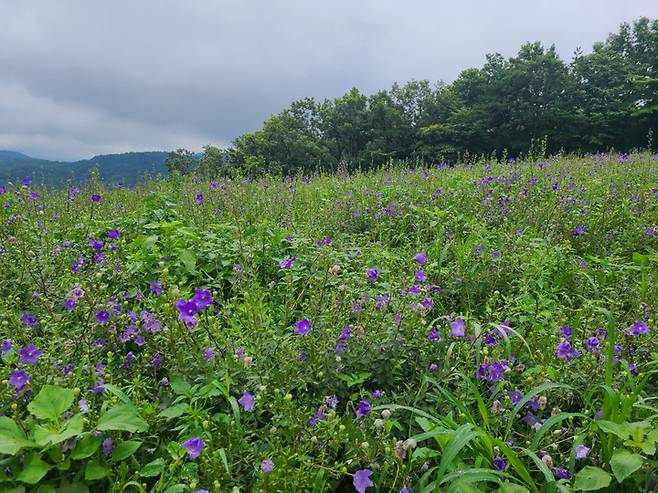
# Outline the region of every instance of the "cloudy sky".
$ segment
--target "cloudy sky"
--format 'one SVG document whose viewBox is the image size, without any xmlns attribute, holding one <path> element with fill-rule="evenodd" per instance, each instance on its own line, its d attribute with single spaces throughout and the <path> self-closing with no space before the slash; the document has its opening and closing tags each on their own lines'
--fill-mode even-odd
<svg viewBox="0 0 658 493">
<path fill-rule="evenodd" d="M 308 96 L 334 98 L 354 85 L 368 93 L 411 78 L 452 81 L 463 69 L 483 64 L 485 52 L 498 52 L 511 57 L 523 42 L 539 40 L 549 45 L 553 42 L 566 60 L 579 45 L 586 51 L 624 21 L 631 21 L 641 16 L 658 17 L 658 0 L 396 0 L 334 0 L 322 2 L 307 0 L 106 0 L 0 0 L 0 149 L 18 150 L 39 157 L 58 159 L 81 159 L 97 154 L 135 150 L 167 150 L 183 146 L 197 151 L 205 144 L 225 145 L 242 132 L 256 130 L 269 115 L 282 110 L 293 100 Z"/>
</svg>

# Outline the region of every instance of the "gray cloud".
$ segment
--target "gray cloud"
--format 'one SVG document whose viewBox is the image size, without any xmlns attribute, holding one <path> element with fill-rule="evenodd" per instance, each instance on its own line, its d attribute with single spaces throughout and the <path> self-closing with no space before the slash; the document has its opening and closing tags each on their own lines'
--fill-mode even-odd
<svg viewBox="0 0 658 493">
<path fill-rule="evenodd" d="M 532 2 L 516 0 L 407 1 L 376 0 L 319 2 L 275 0 L 155 0 L 96 2 L 85 0 L 0 0 L 0 148 L 21 150 L 37 156 L 62 159 L 83 158 L 93 154 L 131 150 L 166 149 L 182 146 L 198 149 L 205 143 L 224 145 L 243 132 L 256 129 L 272 113 L 305 96 L 336 97 L 354 85 L 368 93 L 412 78 L 451 81 L 465 68 L 482 65 L 485 53 L 498 52 L 511 57 L 523 42 L 536 40 L 555 45 L 566 60 L 578 45 L 586 50 L 624 22 L 643 16 L 658 17 L 656 0 L 537 0 Z"/>
</svg>

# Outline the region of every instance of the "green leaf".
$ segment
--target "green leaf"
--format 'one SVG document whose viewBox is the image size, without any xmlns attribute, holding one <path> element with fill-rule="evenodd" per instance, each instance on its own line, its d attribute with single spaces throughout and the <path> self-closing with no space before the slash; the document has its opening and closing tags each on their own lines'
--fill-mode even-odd
<svg viewBox="0 0 658 493">
<path fill-rule="evenodd" d="M 180 483 L 172 486 L 171 486 L 165 490 L 164 491 L 163 493 L 182 493 L 186 491 L 187 491 L 187 485 Z"/>
<path fill-rule="evenodd" d="M 38 453 L 33 453 L 26 459 L 22 470 L 17 477 L 18 480 L 29 484 L 36 484 L 44 477 L 53 466 L 43 461 Z"/>
<path fill-rule="evenodd" d="M 116 461 L 120 461 L 125 459 L 129 457 L 136 452 L 143 442 L 139 441 L 124 441 L 116 446 L 112 453 L 112 459 Z"/>
<path fill-rule="evenodd" d="M 28 447 L 34 447 L 37 445 L 33 442 L 28 440 L 25 434 L 13 420 L 5 416 L 0 416 L 0 454 L 14 455 L 23 448 Z"/>
<path fill-rule="evenodd" d="M 90 433 L 83 438 L 79 441 L 77 443 L 74 449 L 71 454 L 71 458 L 75 460 L 83 459 L 91 456 L 97 451 L 101 444 L 103 439 L 100 437 Z"/>
<path fill-rule="evenodd" d="M 58 493 L 56 488 L 54 486 L 47 484 L 43 485 L 40 485 L 38 489 L 37 488 L 36 493 Z"/>
<path fill-rule="evenodd" d="M 27 407 L 31 414 L 38 418 L 54 421 L 58 419 L 73 403 L 75 395 L 73 390 L 53 385 L 44 385 L 37 395 Z"/>
<path fill-rule="evenodd" d="M 595 491 L 606 487 L 610 484 L 612 479 L 611 475 L 602 469 L 592 466 L 586 466 L 575 475 L 574 488 L 577 491 Z"/>
<path fill-rule="evenodd" d="M 68 483 L 66 480 L 62 480 L 58 489 L 58 493 L 89 493 L 88 486 L 84 482 L 76 481 L 72 483 Z"/>
<path fill-rule="evenodd" d="M 179 251 L 179 257 L 189 274 L 197 274 L 196 267 L 196 259 L 197 261 L 195 254 L 190 250 L 187 249 Z"/>
<path fill-rule="evenodd" d="M 163 471 L 165 464 L 164 458 L 159 458 L 152 461 L 147 464 L 139 471 L 139 475 L 143 477 L 153 477 L 159 475 Z"/>
<path fill-rule="evenodd" d="M 54 445 L 79 435 L 82 434 L 84 421 L 82 414 L 77 414 L 70 419 L 68 419 L 60 429 L 53 429 L 39 425 L 36 425 L 34 429 L 34 439 L 39 446 Z"/>
<path fill-rule="evenodd" d="M 640 468 L 644 461 L 644 457 L 639 454 L 633 453 L 625 449 L 621 449 L 614 452 L 610 461 L 610 465 L 615 476 L 618 482 L 621 483 L 628 477 Z"/>
<path fill-rule="evenodd" d="M 138 411 L 133 405 L 127 404 L 120 404 L 103 413 L 100 418 L 96 428 L 101 431 L 116 430 L 127 431 L 133 433 L 139 431 L 144 432 L 148 431 L 148 424 L 141 417 Z"/>
<path fill-rule="evenodd" d="M 626 423 L 620 424 L 605 420 L 597 420 L 595 422 L 600 429 L 606 433 L 615 435 L 624 440 L 629 437 L 630 432 Z"/>
<path fill-rule="evenodd" d="M 529 493 L 529 490 L 523 486 L 506 481 L 499 487 L 499 493 Z"/>
<path fill-rule="evenodd" d="M 190 405 L 186 403 L 180 403 L 173 406 L 167 408 L 160 412 L 158 416 L 163 417 L 167 419 L 171 419 L 180 416 L 186 412 L 190 409 Z"/>
<path fill-rule="evenodd" d="M 183 395 L 188 393 L 191 389 L 191 385 L 179 376 L 173 376 L 170 380 L 170 386 L 174 391 L 178 395 Z"/>
<path fill-rule="evenodd" d="M 182 493 L 186 492 L 188 488 L 187 485 L 179 483 L 171 486 L 166 489 L 163 493 Z"/>
<path fill-rule="evenodd" d="M 105 477 L 110 471 L 109 467 L 108 467 L 96 460 L 87 463 L 85 470 L 84 479 L 90 481 L 101 479 Z"/>
</svg>

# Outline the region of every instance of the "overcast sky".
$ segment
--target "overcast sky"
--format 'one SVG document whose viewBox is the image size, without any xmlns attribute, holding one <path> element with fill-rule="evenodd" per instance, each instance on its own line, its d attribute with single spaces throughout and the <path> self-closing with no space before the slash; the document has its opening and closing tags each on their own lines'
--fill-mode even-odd
<svg viewBox="0 0 658 493">
<path fill-rule="evenodd" d="M 415 78 L 451 81 L 465 68 L 483 65 L 485 53 L 498 52 L 512 57 L 523 42 L 539 40 L 548 45 L 555 43 L 560 54 L 569 61 L 576 46 L 588 51 L 594 41 L 602 40 L 622 22 L 645 16 L 658 18 L 658 0 L 361 0 L 259 0 L 41 0 L 0 0 L 0 149 L 18 150 L 40 158 L 81 159 L 97 154 L 138 150 L 165 150 L 182 147 L 198 150 L 205 144 L 225 145 L 241 133 L 257 129 L 269 115 L 282 110 L 293 100 L 312 95 L 318 99 L 337 97 L 354 85 L 367 93 Z"/>
</svg>

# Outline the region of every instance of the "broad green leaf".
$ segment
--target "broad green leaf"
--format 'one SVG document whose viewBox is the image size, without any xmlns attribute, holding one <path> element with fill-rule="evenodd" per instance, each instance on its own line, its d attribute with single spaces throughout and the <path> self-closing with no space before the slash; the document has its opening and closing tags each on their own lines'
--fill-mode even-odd
<svg viewBox="0 0 658 493">
<path fill-rule="evenodd" d="M 148 424 L 141 417 L 137 409 L 133 406 L 129 404 L 120 404 L 103 413 L 100 418 L 96 428 L 101 431 L 116 430 L 135 432 L 139 431 L 144 432 L 148 431 Z"/>
<path fill-rule="evenodd" d="M 0 454 L 14 455 L 23 448 L 37 446 L 34 442 L 28 440 L 25 434 L 13 420 L 5 416 L 0 416 Z"/>
<path fill-rule="evenodd" d="M 625 449 L 621 449 L 614 452 L 610 461 L 610 465 L 615 476 L 618 482 L 621 483 L 628 477 L 640 468 L 644 461 L 644 457 L 639 454 L 633 453 Z"/>
<path fill-rule="evenodd" d="M 170 378 L 170 386 L 176 394 L 181 395 L 187 394 L 191 389 L 191 385 L 179 376 L 174 376 Z"/>
<path fill-rule="evenodd" d="M 628 438 L 630 433 L 627 424 L 620 424 L 605 420 L 598 420 L 594 422 L 600 429 L 606 433 L 613 434 L 624 440 Z"/>
<path fill-rule="evenodd" d="M 173 406 L 167 408 L 160 412 L 158 416 L 163 417 L 167 419 L 171 419 L 180 416 L 186 412 L 190 409 L 190 405 L 186 403 L 180 403 Z"/>
<path fill-rule="evenodd" d="M 82 438 L 80 441 L 78 441 L 74 449 L 71 454 L 71 458 L 75 460 L 83 459 L 91 456 L 97 451 L 101 444 L 103 439 L 100 437 L 90 433 Z"/>
<path fill-rule="evenodd" d="M 186 492 L 188 488 L 187 485 L 179 483 L 171 486 L 166 489 L 163 493 L 182 493 Z"/>
<path fill-rule="evenodd" d="M 499 489 L 499 493 L 529 493 L 529 490 L 523 486 L 505 481 Z"/>
<path fill-rule="evenodd" d="M 139 471 L 139 475 L 143 477 L 153 477 L 159 475 L 163 471 L 165 464 L 164 458 L 159 458 L 152 461 L 147 464 Z"/>
<path fill-rule="evenodd" d="M 138 441 L 124 441 L 117 445 L 114 449 L 112 453 L 112 459 L 116 461 L 120 461 L 125 459 L 135 453 L 140 446 L 144 442 Z"/>
<path fill-rule="evenodd" d="M 90 481 L 101 479 L 105 477 L 110 472 L 110 468 L 101 463 L 97 460 L 87 462 L 85 469 L 84 479 Z"/>
<path fill-rule="evenodd" d="M 58 489 L 58 493 L 89 493 L 89 489 L 87 485 L 83 482 L 79 481 L 74 481 L 72 484 L 65 480 L 62 480 Z"/>
<path fill-rule="evenodd" d="M 37 395 L 28 406 L 29 412 L 38 418 L 54 421 L 58 419 L 73 403 L 75 395 L 73 390 L 53 385 L 44 385 Z"/>
<path fill-rule="evenodd" d="M 37 488 L 36 493 L 58 493 L 56 488 L 54 486 L 45 484 L 47 485 L 40 485 L 38 489 Z"/>
<path fill-rule="evenodd" d="M 179 252 L 179 257 L 189 274 L 196 274 L 196 255 L 190 250 L 186 249 Z"/>
<path fill-rule="evenodd" d="M 52 429 L 47 426 L 36 425 L 34 429 L 34 439 L 39 446 L 44 446 L 57 444 L 74 437 L 82 434 L 84 421 L 82 414 L 77 414 L 63 424 L 62 428 Z"/>
<path fill-rule="evenodd" d="M 25 483 L 32 484 L 38 483 L 48 472 L 53 466 L 43 461 L 38 453 L 33 453 L 25 459 L 24 465 L 22 471 L 18 474 L 17 479 Z"/>
<path fill-rule="evenodd" d="M 610 484 L 612 479 L 611 475 L 602 469 L 592 466 L 586 466 L 575 475 L 574 488 L 577 491 L 595 491 L 606 487 Z"/>
</svg>

